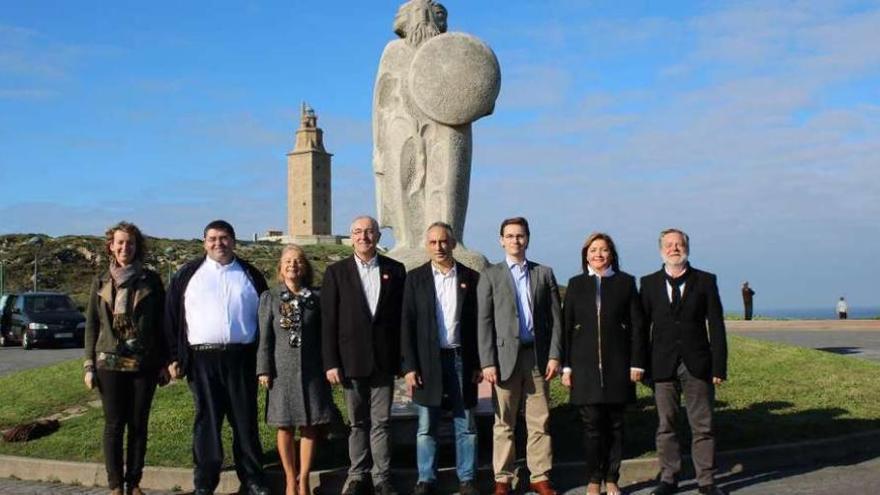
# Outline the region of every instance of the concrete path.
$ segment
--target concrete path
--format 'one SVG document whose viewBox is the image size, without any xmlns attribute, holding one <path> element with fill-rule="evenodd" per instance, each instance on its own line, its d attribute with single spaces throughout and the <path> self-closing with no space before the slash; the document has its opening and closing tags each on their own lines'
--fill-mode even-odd
<svg viewBox="0 0 880 495">
<path fill-rule="evenodd" d="M 743 336 L 821 350 L 838 354 L 880 362 L 880 320 L 814 320 L 764 321 L 730 321 L 726 323 L 729 333 Z"/>
<path fill-rule="evenodd" d="M 746 475 L 731 474 L 720 478 L 721 485 L 728 493 L 747 495 L 823 495 L 831 493 L 862 493 L 867 494 L 880 493 L 880 457 L 851 464 L 823 467 L 815 467 L 770 471 Z M 43 495 L 48 494 L 71 495 L 107 495 L 107 488 L 74 486 L 51 483 L 4 479 L 0 479 L 0 495 Z M 645 495 L 649 494 L 653 484 L 640 484 L 624 488 L 628 494 L 635 495 Z M 565 495 L 583 495 L 586 491 L 584 486 L 564 491 Z M 697 490 L 692 483 L 681 487 L 681 494 L 696 494 Z M 145 491 L 150 495 L 167 495 L 175 492 Z"/>
<path fill-rule="evenodd" d="M 58 483 L 40 482 L 10 479 L 0 479 L 0 495 L 46 495 L 50 494 L 55 495 L 107 495 L 110 491 L 105 487 L 89 487 L 66 485 Z M 175 492 L 165 492 L 145 490 L 145 493 L 149 495 L 164 495 L 173 493 Z"/>
</svg>

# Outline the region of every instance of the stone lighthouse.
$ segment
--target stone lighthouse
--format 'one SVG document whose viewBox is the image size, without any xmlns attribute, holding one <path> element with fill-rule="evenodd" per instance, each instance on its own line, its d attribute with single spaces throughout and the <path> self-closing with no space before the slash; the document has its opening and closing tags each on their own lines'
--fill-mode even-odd
<svg viewBox="0 0 880 495">
<path fill-rule="evenodd" d="M 300 128 L 296 131 L 294 149 L 287 154 L 288 236 L 295 241 L 321 242 L 320 237 L 332 235 L 331 178 L 331 154 L 324 149 L 322 130 L 317 127 L 317 117 L 313 109 L 303 102 L 301 108 Z"/>
</svg>

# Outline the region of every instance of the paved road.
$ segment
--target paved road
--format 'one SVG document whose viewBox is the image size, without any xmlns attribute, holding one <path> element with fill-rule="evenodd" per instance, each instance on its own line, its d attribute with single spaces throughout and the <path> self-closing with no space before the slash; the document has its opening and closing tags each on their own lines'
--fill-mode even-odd
<svg viewBox="0 0 880 495">
<path fill-rule="evenodd" d="M 12 372 L 33 368 L 40 367 L 75 358 L 80 358 L 84 355 L 82 348 L 37 349 L 28 350 L 26 351 L 20 347 L 0 347 L 0 375 L 4 375 Z"/>
<path fill-rule="evenodd" d="M 731 474 L 720 476 L 718 480 L 723 489 L 731 494 L 754 495 L 824 495 L 833 493 L 846 494 L 880 494 L 880 457 L 845 465 L 791 469 L 745 474 Z M 648 495 L 654 483 L 624 487 L 630 495 Z M 698 493 L 692 480 L 687 484 L 682 485 L 679 493 L 689 495 Z M 583 495 L 586 490 L 585 486 L 565 491 L 565 495 Z"/>
<path fill-rule="evenodd" d="M 728 322 L 727 326 L 731 333 L 757 339 L 779 342 L 804 347 L 880 362 L 880 320 L 849 320 L 845 321 L 827 320 L 817 321 L 774 321 Z"/>
</svg>

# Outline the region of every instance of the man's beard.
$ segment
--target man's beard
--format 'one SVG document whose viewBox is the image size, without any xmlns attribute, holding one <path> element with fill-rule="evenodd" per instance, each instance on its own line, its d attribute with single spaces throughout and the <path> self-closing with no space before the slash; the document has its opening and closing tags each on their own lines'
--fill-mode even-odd
<svg viewBox="0 0 880 495">
<path fill-rule="evenodd" d="M 440 34 L 440 31 L 438 27 L 432 23 L 428 22 L 421 22 L 408 31 L 405 38 L 406 42 L 412 46 L 417 47 L 429 39 Z"/>
<path fill-rule="evenodd" d="M 680 256 L 680 261 L 674 263 L 668 258 L 664 255 L 662 256 L 664 264 L 671 267 L 671 266 L 682 267 L 688 264 L 688 255 L 689 254 L 685 253 Z"/>
</svg>

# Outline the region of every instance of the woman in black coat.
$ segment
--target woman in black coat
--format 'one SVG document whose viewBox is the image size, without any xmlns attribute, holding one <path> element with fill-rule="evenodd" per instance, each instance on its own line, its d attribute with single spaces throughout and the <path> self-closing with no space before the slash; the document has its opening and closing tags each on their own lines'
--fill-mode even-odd
<svg viewBox="0 0 880 495">
<path fill-rule="evenodd" d="M 585 430 L 584 435 L 589 495 L 599 495 L 604 480 L 608 495 L 621 494 L 618 484 L 622 453 L 624 405 L 635 400 L 635 383 L 641 379 L 645 365 L 645 345 L 642 313 L 634 277 L 620 271 L 618 256 L 612 238 L 605 233 L 593 233 L 587 238 L 581 252 L 584 273 L 569 280 L 564 303 L 564 353 L 563 384 L 570 389 L 570 402 L 579 407 Z"/>
</svg>

